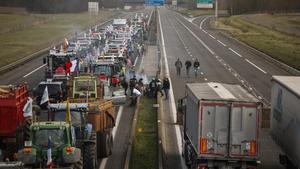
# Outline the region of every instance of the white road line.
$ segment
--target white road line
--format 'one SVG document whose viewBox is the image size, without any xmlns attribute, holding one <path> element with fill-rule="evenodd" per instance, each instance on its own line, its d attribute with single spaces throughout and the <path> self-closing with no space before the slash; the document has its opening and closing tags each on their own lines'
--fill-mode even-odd
<svg viewBox="0 0 300 169">
<path fill-rule="evenodd" d="M 210 37 L 214 39 L 217 39 L 215 37 L 210 34 L 209 35 Z"/>
<path fill-rule="evenodd" d="M 267 72 L 262 69 L 247 59 L 245 59 L 247 62 L 259 70 L 265 74 L 267 74 Z"/>
<path fill-rule="evenodd" d="M 207 17 L 203 19 L 200 24 L 200 29 L 204 29 L 202 27 L 204 22 L 206 22 L 204 21 L 210 17 Z"/>
<path fill-rule="evenodd" d="M 194 34 L 196 33 L 193 32 L 185 25 L 176 17 L 176 20 L 186 28 L 199 42 L 213 55 L 216 53 L 212 51 L 199 37 Z"/>
<path fill-rule="evenodd" d="M 203 32 L 207 34 L 208 32 L 202 29 Z"/>
<path fill-rule="evenodd" d="M 241 55 L 237 52 L 231 48 L 228 49 L 230 50 L 234 53 L 240 57 L 242 57 L 242 55 Z"/>
<path fill-rule="evenodd" d="M 224 46 L 226 46 L 226 44 L 225 44 L 219 40 L 217 40 L 218 42 Z"/>
<path fill-rule="evenodd" d="M 43 67 L 47 65 L 48 64 L 44 64 L 39 67 L 35 69 L 27 74 L 22 77 L 25 78 L 30 75 L 37 71 Z"/>
<path fill-rule="evenodd" d="M 163 33 L 161 21 L 160 14 L 159 10 L 158 9 L 158 14 L 159 24 L 161 32 L 161 36 L 163 55 L 165 61 L 166 75 L 170 77 L 169 69 L 166 52 L 165 46 L 165 42 Z M 174 123 L 176 122 L 177 116 L 176 111 L 175 100 L 172 86 L 172 82 L 171 78 L 169 78 L 170 82 L 170 96 L 171 96 L 169 100 L 170 109 L 172 112 Z M 182 152 L 182 138 L 179 126 L 177 125 L 175 125 L 176 136 L 177 140 L 177 144 L 179 152 L 180 155 Z M 185 167 L 182 157 L 180 163 L 181 163 L 181 167 Z"/>
<path fill-rule="evenodd" d="M 116 125 L 113 129 L 112 132 L 113 138 L 115 138 L 116 132 L 119 125 L 120 120 L 123 112 L 123 106 L 120 106 L 118 112 L 117 118 L 116 121 Z M 101 165 L 100 163 L 99 169 L 105 169 L 107 162 L 108 158 L 105 158 L 101 160 Z"/>
</svg>

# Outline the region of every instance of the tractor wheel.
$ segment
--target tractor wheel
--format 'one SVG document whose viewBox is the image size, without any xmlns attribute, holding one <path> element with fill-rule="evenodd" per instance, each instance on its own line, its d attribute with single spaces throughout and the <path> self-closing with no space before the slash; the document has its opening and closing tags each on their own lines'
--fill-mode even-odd
<svg viewBox="0 0 300 169">
<path fill-rule="evenodd" d="M 71 165 L 71 168 L 74 169 L 83 169 L 83 161 L 81 157 L 80 160 L 74 164 Z"/>
<path fill-rule="evenodd" d="M 97 166 L 97 158 L 96 141 L 96 137 L 95 133 L 92 133 L 92 135 L 90 139 L 90 142 L 84 143 L 83 148 L 83 168 L 86 169 L 95 169 Z"/>
<path fill-rule="evenodd" d="M 24 131 L 23 129 L 24 135 L 23 139 L 24 137 L 24 141 L 28 141 L 30 138 L 30 127 L 32 123 L 32 119 L 27 119 L 25 122 L 24 127 Z"/>
<path fill-rule="evenodd" d="M 100 134 L 100 141 L 99 146 L 101 154 L 100 155 L 103 159 L 103 157 L 107 157 L 112 154 L 113 141 L 112 137 L 111 130 L 107 131 L 106 131 Z"/>
</svg>

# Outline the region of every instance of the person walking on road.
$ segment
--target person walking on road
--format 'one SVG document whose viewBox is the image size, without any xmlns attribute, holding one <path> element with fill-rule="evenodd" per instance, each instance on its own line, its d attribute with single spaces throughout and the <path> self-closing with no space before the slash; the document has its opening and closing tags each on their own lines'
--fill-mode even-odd
<svg viewBox="0 0 300 169">
<path fill-rule="evenodd" d="M 168 98 L 170 86 L 170 83 L 168 77 L 165 77 L 163 80 L 163 89 L 165 94 L 165 98 L 167 101 Z"/>
<path fill-rule="evenodd" d="M 194 69 L 195 73 L 195 79 L 198 75 L 198 72 L 200 68 L 200 63 L 197 58 L 196 58 L 193 64 Z"/>
<path fill-rule="evenodd" d="M 153 78 L 151 82 L 149 84 L 150 92 L 150 96 L 151 98 L 154 97 L 156 88 L 157 87 L 155 79 Z"/>
<path fill-rule="evenodd" d="M 157 98 L 158 91 L 161 95 L 162 98 L 164 95 L 162 91 L 162 84 L 160 79 L 156 79 L 156 87 L 155 94 L 155 98 Z"/>
<path fill-rule="evenodd" d="M 180 76 L 181 74 L 182 63 L 179 59 L 179 57 L 175 63 L 176 70 L 177 72 L 177 76 Z"/>
<path fill-rule="evenodd" d="M 185 63 L 187 76 L 189 77 L 189 72 L 192 65 L 191 61 L 189 60 L 188 59 Z"/>
</svg>

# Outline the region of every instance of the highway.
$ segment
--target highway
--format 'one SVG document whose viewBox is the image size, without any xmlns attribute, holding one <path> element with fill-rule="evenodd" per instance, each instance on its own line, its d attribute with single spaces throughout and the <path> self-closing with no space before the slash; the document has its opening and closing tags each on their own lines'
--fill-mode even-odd
<svg viewBox="0 0 300 169">
<path fill-rule="evenodd" d="M 176 120 L 176 106 L 177 100 L 185 95 L 185 84 L 191 82 L 215 82 L 239 84 L 255 95 L 268 105 L 270 101 L 271 89 L 271 84 L 270 80 L 272 75 L 291 75 L 289 72 L 263 58 L 259 53 L 232 40 L 225 37 L 215 30 L 210 29 L 209 22 L 213 18 L 209 16 L 204 16 L 192 19 L 188 19 L 177 13 L 162 7 L 157 11 L 160 19 L 159 25 L 162 31 L 157 34 L 160 36 L 162 47 L 162 55 L 164 56 L 162 68 L 163 68 L 162 74 L 170 77 L 172 85 L 171 95 L 175 95 L 168 100 L 162 100 L 164 113 L 162 113 L 161 123 L 163 152 L 163 164 L 165 169 L 185 169 L 184 161 L 180 153 L 182 148 L 181 141 L 181 130 L 179 125 L 175 124 Z M 126 105 L 119 109 L 119 115 L 114 133 L 115 137 L 113 155 L 101 161 L 99 165 L 99 169 L 117 169 L 123 167 L 131 124 L 134 110 Z M 44 79 L 45 73 L 45 66 L 43 62 L 44 55 L 32 60 L 4 74 L 0 75 L 0 84 L 19 84 L 23 82 L 27 82 L 32 90 L 39 82 Z M 278 154 L 280 150 L 272 140 L 267 130 L 263 130 L 261 138 L 262 148 L 262 169 L 281 169 L 278 160 Z M 200 75 L 196 79 L 191 70 L 190 77 L 187 77 L 185 69 L 182 69 L 181 76 L 177 76 L 174 63 L 178 58 L 183 62 L 197 58 L 200 62 Z M 146 8 L 143 12 L 149 14 L 153 8 Z M 136 13 L 125 13 L 126 17 L 131 16 Z M 137 60 L 137 67 L 141 61 Z"/>
<path fill-rule="evenodd" d="M 125 105 L 118 107 L 118 115 L 116 121 L 116 125 L 113 130 L 114 144 L 112 155 L 107 158 L 102 159 L 98 164 L 98 169 L 117 169 L 124 168 L 125 159 L 127 151 L 127 147 L 129 143 L 129 137 L 132 123 L 134 115 L 135 107 L 128 107 L 130 100 Z M 45 54 L 31 60 L 24 64 L 20 65 L 16 68 L 12 70 L 0 75 L 0 84 L 4 85 L 11 84 L 20 84 L 26 82 L 31 90 L 39 84 L 43 80 L 45 80 L 45 70 L 46 66 L 43 62 L 43 58 L 45 58 L 47 54 Z M 135 12 L 124 12 L 118 17 L 123 18 L 130 18 L 134 17 L 136 13 L 144 13 L 144 15 L 150 15 L 154 8 L 149 7 Z M 137 58 L 135 67 L 138 69 L 141 63 L 141 58 Z M 108 22 L 102 26 L 104 26 L 112 22 Z"/>
<path fill-rule="evenodd" d="M 174 99 L 171 98 L 168 102 L 164 100 L 164 110 L 171 113 L 163 116 L 165 126 L 164 130 L 166 138 L 162 138 L 167 140 L 164 145 L 165 159 L 167 159 L 165 163 L 166 168 L 174 169 L 185 168 L 184 163 L 180 156 L 181 142 L 181 133 L 178 125 L 174 125 L 176 114 L 175 107 L 178 99 L 185 95 L 185 84 L 189 82 L 218 82 L 236 84 L 240 84 L 263 101 L 266 105 L 270 102 L 271 84 L 270 80 L 272 75 L 291 75 L 287 71 L 271 63 L 245 46 L 240 45 L 233 41 L 220 35 L 217 31 L 209 29 L 209 17 L 205 16 L 192 19 L 188 19 L 173 11 L 163 8 L 159 8 L 159 14 L 161 19 L 162 35 L 162 45 L 166 56 L 167 62 L 164 74 L 170 76 L 174 95 Z M 262 163 L 261 168 L 272 169 L 282 168 L 278 161 L 278 153 L 281 151 L 271 138 L 267 130 L 262 130 L 261 136 L 262 152 Z M 195 78 L 192 70 L 189 79 L 183 66 L 180 77 L 176 75 L 175 61 L 179 58 L 183 62 L 197 58 L 200 62 L 201 75 Z"/>
</svg>

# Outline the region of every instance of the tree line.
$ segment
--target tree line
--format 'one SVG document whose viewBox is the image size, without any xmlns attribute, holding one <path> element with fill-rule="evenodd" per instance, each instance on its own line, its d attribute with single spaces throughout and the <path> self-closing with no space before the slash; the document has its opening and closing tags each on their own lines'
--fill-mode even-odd
<svg viewBox="0 0 300 169">
<path fill-rule="evenodd" d="M 29 12 L 46 13 L 70 13 L 86 11 L 88 10 L 88 2 L 91 1 L 95 2 L 99 2 L 99 7 L 111 8 L 122 7 L 123 3 L 119 0 L 0 0 L 0 6 L 13 7 L 21 7 L 26 8 Z"/>
</svg>

